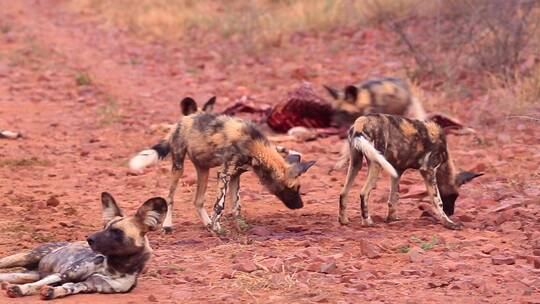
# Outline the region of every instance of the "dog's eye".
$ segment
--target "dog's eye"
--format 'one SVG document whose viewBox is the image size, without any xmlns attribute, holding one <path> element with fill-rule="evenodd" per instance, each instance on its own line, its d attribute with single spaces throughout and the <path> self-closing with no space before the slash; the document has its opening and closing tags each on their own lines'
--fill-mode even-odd
<svg viewBox="0 0 540 304">
<path fill-rule="evenodd" d="M 109 230 L 111 231 L 110 232 L 113 237 L 117 240 L 121 240 L 123 237 L 123 231 L 119 229 L 113 228 Z"/>
</svg>

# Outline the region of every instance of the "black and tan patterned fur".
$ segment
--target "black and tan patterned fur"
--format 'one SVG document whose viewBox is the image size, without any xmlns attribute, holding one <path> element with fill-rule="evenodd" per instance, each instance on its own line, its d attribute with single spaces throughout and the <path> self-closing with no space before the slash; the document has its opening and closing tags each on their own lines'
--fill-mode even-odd
<svg viewBox="0 0 540 304">
<path fill-rule="evenodd" d="M 378 78 L 372 78 L 357 84 L 346 86 L 342 91 L 329 86 L 324 86 L 332 98 L 332 106 L 334 113 L 332 119 L 333 125 L 348 127 L 360 116 L 372 113 L 379 113 L 399 115 L 407 115 L 413 118 L 423 120 L 426 118 L 426 114 L 420 102 L 413 95 L 407 83 L 398 78 L 390 77 L 382 77 Z"/>
<path fill-rule="evenodd" d="M 135 215 L 125 217 L 111 195 L 107 193 L 102 193 L 102 198 L 104 229 L 88 237 L 86 242 L 82 241 L 71 243 L 64 242 L 44 244 L 32 250 L 0 259 L 0 268 L 24 267 L 26 271 L 17 273 L 0 273 L 0 280 L 9 297 L 18 297 L 40 293 L 43 299 L 51 299 L 79 293 L 126 293 L 135 287 L 138 274 L 142 271 L 152 252 L 146 235 L 148 231 L 154 230 L 160 223 L 165 215 L 167 206 L 165 199 L 157 197 L 150 199 L 140 206 Z"/>
<path fill-rule="evenodd" d="M 368 172 L 367 180 L 361 190 L 360 203 L 362 218 L 365 224 L 369 225 L 373 224 L 368 211 L 368 203 L 369 195 L 374 186 L 381 168 L 391 175 L 391 191 L 389 196 L 387 221 L 397 220 L 396 207 L 399 196 L 399 180 L 402 173 L 408 169 L 414 169 L 419 170 L 424 179 L 427 189 L 435 211 L 441 222 L 448 228 L 459 228 L 458 224 L 454 223 L 448 216 L 454 213 L 455 202 L 459 194 L 459 187 L 465 183 L 482 174 L 463 172 L 456 174 L 453 163 L 448 150 L 445 135 L 441 128 L 433 122 L 426 122 L 397 116 L 380 114 L 371 114 L 358 118 L 348 132 L 348 140 L 351 158 L 349 164 L 346 180 L 340 195 L 339 222 L 346 225 L 349 221 L 346 212 L 348 194 L 356 176 L 362 165 L 363 156 L 367 156 Z"/>
<path fill-rule="evenodd" d="M 298 177 L 313 165 L 314 161 L 308 162 L 302 162 L 299 154 L 290 154 L 285 158 L 286 149 L 274 146 L 259 130 L 256 125 L 248 121 L 224 115 L 220 115 L 204 112 L 199 112 L 196 108 L 192 108 L 192 112 L 184 112 L 185 116 L 177 124 L 166 138 L 152 148 L 162 159 L 170 153 L 172 160 L 172 175 L 168 198 L 168 211 L 163 226 L 164 231 L 172 231 L 172 215 L 174 200 L 174 196 L 178 182 L 183 173 L 186 154 L 194 165 L 197 173 L 197 188 L 194 202 L 197 213 L 204 225 L 215 231 L 220 231 L 219 220 L 223 211 L 226 197 L 230 197 L 233 207 L 233 213 L 236 218 L 240 217 L 241 206 L 239 195 L 240 175 L 248 170 L 254 172 L 264 186 L 281 200 L 288 208 L 293 209 L 301 208 L 303 204 L 299 190 L 300 185 Z M 218 196 L 214 205 L 211 219 L 204 208 L 204 196 L 207 186 L 209 170 L 218 166 Z"/>
</svg>

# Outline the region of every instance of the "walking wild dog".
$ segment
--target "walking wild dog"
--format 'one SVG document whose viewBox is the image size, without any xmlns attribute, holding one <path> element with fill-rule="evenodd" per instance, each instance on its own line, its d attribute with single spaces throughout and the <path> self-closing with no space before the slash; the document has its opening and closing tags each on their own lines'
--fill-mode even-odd
<svg viewBox="0 0 540 304">
<path fill-rule="evenodd" d="M 142 271 L 152 252 L 146 234 L 157 227 L 165 215 L 167 206 L 165 199 L 157 197 L 149 199 L 139 207 L 135 215 L 126 218 L 111 195 L 105 192 L 101 194 L 104 229 L 88 237 L 86 242 L 78 242 L 70 243 L 64 242 L 44 244 L 30 251 L 13 255 L 0 259 L 0 268 L 25 267 L 27 271 L 19 273 L 0 273 L 0 279 L 3 289 L 7 289 L 8 297 L 18 297 L 40 293 L 43 299 L 51 299 L 79 293 L 126 293 L 135 287 L 138 274 Z"/>
<path fill-rule="evenodd" d="M 198 112 L 195 107 L 188 111 L 182 111 L 185 115 L 164 139 L 149 150 L 142 151 L 130 161 L 130 168 L 135 169 L 140 169 L 150 164 L 154 163 L 170 154 L 172 155 L 172 175 L 168 198 L 168 210 L 163 226 L 164 231 L 172 231 L 172 215 L 175 191 L 179 180 L 183 172 L 186 153 L 194 165 L 197 172 L 197 187 L 194 203 L 197 213 L 204 225 L 217 232 L 220 231 L 219 219 L 224 208 L 226 196 L 231 198 L 233 206 L 233 215 L 239 220 L 241 208 L 239 193 L 240 175 L 248 170 L 252 170 L 271 193 L 275 195 L 290 209 L 297 209 L 304 206 L 300 194 L 299 176 L 305 172 L 313 165 L 314 161 L 302 162 L 300 155 L 291 153 L 287 157 L 283 156 L 284 149 L 276 147 L 263 135 L 253 123 L 225 115 L 220 115 L 204 112 Z M 204 208 L 204 196 L 207 186 L 209 169 L 219 166 L 218 179 L 219 193 L 213 208 L 213 214 L 211 219 Z"/>
<path fill-rule="evenodd" d="M 416 97 L 413 96 L 409 87 L 405 82 L 400 79 L 392 77 L 383 77 L 379 78 L 373 78 L 355 85 L 348 85 L 342 91 L 329 86 L 324 86 L 333 99 L 332 107 L 334 112 L 332 119 L 333 123 L 338 126 L 349 126 L 359 117 L 366 114 L 375 113 L 380 113 L 400 115 L 404 115 L 408 112 L 410 117 L 421 120 L 426 119 L 426 114 L 421 104 Z"/>
<path fill-rule="evenodd" d="M 356 176 L 362 165 L 363 156 L 367 158 L 368 168 L 367 180 L 361 190 L 360 199 L 361 214 L 364 224 L 373 225 L 368 210 L 368 203 L 369 195 L 374 186 L 381 168 L 391 174 L 391 190 L 388 201 L 388 210 L 387 221 L 397 220 L 396 205 L 399 197 L 399 178 L 406 169 L 418 169 L 424 180 L 435 211 L 441 222 L 448 228 L 455 229 L 460 227 L 448 217 L 454 213 L 455 202 L 458 196 L 458 187 L 483 174 L 464 172 L 456 174 L 453 162 L 448 151 L 445 135 L 440 127 L 433 122 L 425 122 L 402 117 L 382 114 L 370 114 L 357 119 L 348 132 L 348 138 L 350 153 L 350 160 L 346 180 L 340 195 L 339 208 L 339 220 L 341 224 L 348 224 L 346 212 L 348 194 Z"/>
</svg>

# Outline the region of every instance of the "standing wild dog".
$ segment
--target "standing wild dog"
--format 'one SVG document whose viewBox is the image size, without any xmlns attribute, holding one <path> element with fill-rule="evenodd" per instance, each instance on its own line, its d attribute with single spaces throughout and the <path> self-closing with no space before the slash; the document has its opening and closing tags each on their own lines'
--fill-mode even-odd
<svg viewBox="0 0 540 304">
<path fill-rule="evenodd" d="M 388 201 L 388 210 L 387 221 L 397 220 L 396 207 L 399 196 L 399 178 L 406 169 L 418 169 L 424 180 L 435 211 L 440 221 L 448 228 L 455 229 L 460 226 L 453 222 L 448 216 L 453 214 L 459 187 L 474 178 L 483 175 L 469 172 L 463 172 L 456 174 L 453 162 L 448 151 L 445 135 L 440 127 L 433 122 L 425 122 L 402 117 L 382 114 L 370 114 L 365 116 L 358 118 L 348 132 L 348 138 L 350 153 L 350 160 L 346 180 L 340 195 L 339 208 L 339 220 L 341 224 L 348 224 L 346 212 L 348 194 L 356 176 L 362 165 L 363 156 L 367 158 L 368 168 L 367 180 L 361 190 L 360 199 L 360 205 L 363 222 L 369 226 L 373 225 L 368 210 L 368 203 L 369 195 L 374 186 L 381 168 L 391 174 L 391 190 Z"/>
<path fill-rule="evenodd" d="M 313 165 L 315 161 L 301 162 L 300 154 L 290 154 L 286 157 L 282 156 L 287 150 L 275 146 L 263 135 L 253 123 L 240 119 L 227 116 L 195 111 L 195 113 L 183 117 L 164 139 L 149 150 L 142 151 L 130 161 L 130 168 L 135 169 L 140 169 L 165 157 L 170 153 L 172 157 L 172 175 L 168 198 L 168 210 L 163 226 L 164 231 L 172 231 L 172 215 L 174 196 L 179 179 L 183 173 L 185 155 L 188 155 L 194 165 L 197 172 L 197 188 L 194 202 L 198 215 L 205 225 L 216 231 L 220 230 L 219 220 L 224 207 L 226 196 L 231 198 L 233 206 L 233 214 L 238 220 L 241 209 L 239 194 L 240 175 L 248 170 L 252 170 L 271 193 L 275 194 L 289 209 L 297 209 L 303 207 L 303 203 L 299 193 L 299 176 L 305 172 Z M 213 209 L 213 214 L 211 219 L 204 208 L 204 196 L 207 187 L 209 168 L 218 167 L 218 179 L 219 193 Z"/>
<path fill-rule="evenodd" d="M 408 85 L 400 79 L 392 77 L 382 77 L 367 80 L 356 85 L 348 85 L 342 91 L 328 86 L 324 86 L 333 99 L 332 107 L 334 112 L 332 121 L 335 125 L 348 127 L 360 116 L 372 113 L 379 113 L 399 115 L 404 115 L 408 113 L 410 117 L 421 120 L 426 119 L 426 114 L 421 104 L 416 97 L 414 97 Z"/>
<path fill-rule="evenodd" d="M 161 222 L 166 212 L 167 205 L 165 199 L 157 197 L 150 199 L 140 206 L 135 215 L 126 218 L 111 195 L 105 192 L 101 196 L 103 211 L 104 229 L 88 237 L 86 242 L 78 242 L 70 243 L 64 242 L 44 244 L 30 251 L 17 254 L 0 259 L 0 268 L 25 267 L 27 271 L 19 273 L 0 273 L 0 279 L 3 289 L 7 289 L 7 295 L 11 297 L 18 297 L 40 293 L 43 299 L 51 299 L 79 293 L 126 293 L 135 287 L 138 276 L 151 256 L 152 250 L 149 245 L 146 235 L 148 231 L 154 230 Z"/>
</svg>

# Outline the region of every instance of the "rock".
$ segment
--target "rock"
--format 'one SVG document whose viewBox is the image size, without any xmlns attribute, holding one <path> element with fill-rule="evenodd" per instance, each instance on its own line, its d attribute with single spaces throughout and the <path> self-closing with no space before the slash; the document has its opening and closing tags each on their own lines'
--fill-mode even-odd
<svg viewBox="0 0 540 304">
<path fill-rule="evenodd" d="M 148 296 L 147 300 L 150 302 L 158 302 L 157 298 L 152 294 Z"/>
<path fill-rule="evenodd" d="M 487 244 L 481 248 L 481 252 L 486 254 L 490 254 L 495 251 L 498 251 L 498 248 L 496 246 L 489 244 Z"/>
<path fill-rule="evenodd" d="M 261 226 L 256 226 L 251 229 L 248 231 L 252 234 L 259 236 L 266 237 L 271 235 L 272 233 L 270 230 L 265 227 Z"/>
<path fill-rule="evenodd" d="M 492 256 L 492 263 L 495 265 L 511 265 L 515 264 L 515 258 L 511 256 L 507 256 L 499 255 L 497 256 Z"/>
<path fill-rule="evenodd" d="M 534 249 L 532 253 L 533 253 L 534 256 L 540 256 L 540 249 Z"/>
<path fill-rule="evenodd" d="M 233 279 L 236 272 L 233 269 L 232 271 L 228 271 L 223 273 L 221 277 L 223 279 Z"/>
<path fill-rule="evenodd" d="M 535 257 L 533 260 L 533 264 L 534 268 L 539 269 L 540 269 L 540 257 Z"/>
<path fill-rule="evenodd" d="M 409 258 L 409 261 L 412 263 L 421 263 L 423 260 L 423 254 L 420 250 L 419 248 L 414 248 L 410 250 L 408 254 Z"/>
<path fill-rule="evenodd" d="M 362 254 L 370 259 L 380 258 L 380 252 L 378 247 L 370 242 L 366 240 L 362 240 L 361 243 L 361 248 Z"/>
<path fill-rule="evenodd" d="M 325 263 L 321 264 L 319 271 L 321 273 L 323 273 L 328 274 L 333 272 L 337 269 L 337 265 L 335 260 L 331 260 Z"/>
<path fill-rule="evenodd" d="M 256 265 L 251 261 L 242 261 L 237 264 L 233 265 L 233 270 L 249 273 L 250 273 L 258 269 Z"/>
<path fill-rule="evenodd" d="M 55 196 L 51 196 L 46 202 L 46 205 L 49 207 L 57 207 L 60 203 L 60 202 Z"/>
<path fill-rule="evenodd" d="M 468 214 L 463 214 L 458 217 L 461 222 L 472 222 L 474 221 L 474 217 Z"/>
<path fill-rule="evenodd" d="M 419 270 L 411 269 L 402 269 L 400 273 L 402 274 L 400 275 L 406 276 L 419 275 L 421 274 Z"/>
</svg>

